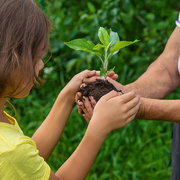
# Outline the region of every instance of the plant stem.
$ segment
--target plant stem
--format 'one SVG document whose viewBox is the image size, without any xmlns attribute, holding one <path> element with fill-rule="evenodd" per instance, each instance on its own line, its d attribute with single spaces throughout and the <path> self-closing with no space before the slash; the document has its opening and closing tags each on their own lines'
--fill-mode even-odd
<svg viewBox="0 0 180 180">
<path fill-rule="evenodd" d="M 105 57 L 104 68 L 106 72 L 107 70 L 108 64 L 108 60 L 107 53 L 108 49 L 106 50 L 105 51 Z M 107 74 L 105 74 L 104 77 L 104 82 L 106 80 L 107 76 Z"/>
<path fill-rule="evenodd" d="M 101 57 L 99 56 L 98 56 L 100 59 L 102 63 L 103 65 L 104 63 Z"/>
</svg>

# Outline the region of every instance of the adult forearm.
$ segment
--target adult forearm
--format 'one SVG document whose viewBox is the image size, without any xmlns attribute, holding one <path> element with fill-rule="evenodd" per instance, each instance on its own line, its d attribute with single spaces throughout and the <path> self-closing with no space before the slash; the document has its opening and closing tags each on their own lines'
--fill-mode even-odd
<svg viewBox="0 0 180 180">
<path fill-rule="evenodd" d="M 140 100 L 142 103 L 140 107 L 140 109 L 136 116 L 136 118 L 140 119 L 151 120 L 155 120 L 172 122 L 176 122 L 180 123 L 180 100 L 161 100 L 145 98 L 141 98 Z"/>
<path fill-rule="evenodd" d="M 148 67 L 147 71 L 134 82 L 130 84 L 125 86 L 126 89 L 131 89 L 136 91 L 140 96 L 152 98 L 163 98 L 166 96 L 175 89 L 180 86 L 180 76 L 178 70 L 178 61 L 180 54 L 180 28 L 176 27 L 170 37 L 162 54 Z"/>
<path fill-rule="evenodd" d="M 165 66 L 159 62 L 160 58 L 163 58 L 160 56 L 158 60 L 152 64 L 150 66 L 146 72 L 139 77 L 136 81 L 125 86 L 126 89 L 133 90 L 138 94 L 143 97 L 159 99 L 161 99 L 165 97 L 175 89 L 178 87 L 178 84 L 173 84 L 172 79 L 169 74 Z"/>
<path fill-rule="evenodd" d="M 54 148 L 59 140 L 61 136 L 68 119 L 72 109 L 74 105 L 74 102 L 72 98 L 68 96 L 70 95 L 69 94 L 63 91 L 61 91 L 50 112 L 47 117 L 42 124 L 37 130 L 32 137 L 32 139 L 36 142 L 37 148 L 39 151 L 41 156 L 46 160 L 48 159 Z"/>
</svg>

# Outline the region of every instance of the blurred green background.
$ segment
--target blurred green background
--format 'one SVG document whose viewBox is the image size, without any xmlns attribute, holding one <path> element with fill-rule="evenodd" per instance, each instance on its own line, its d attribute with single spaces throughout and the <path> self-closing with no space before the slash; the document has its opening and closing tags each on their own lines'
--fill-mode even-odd
<svg viewBox="0 0 180 180">
<path fill-rule="evenodd" d="M 101 63 L 97 56 L 80 51 L 73 51 L 63 43 L 76 38 L 85 38 L 97 43 L 99 42 L 97 34 L 99 27 L 110 28 L 119 34 L 121 40 L 125 40 L 132 41 L 139 38 L 139 43 L 122 49 L 110 62 L 109 68 L 116 66 L 115 72 L 119 75 L 118 81 L 124 84 L 132 82 L 138 78 L 146 69 L 150 63 L 154 61 L 160 54 L 163 50 L 166 43 L 175 26 L 175 21 L 178 17 L 178 11 L 180 11 L 180 1 L 174 0 L 141 0 L 94 0 L 90 1 L 86 0 L 37 0 L 42 9 L 49 18 L 52 23 L 53 28 L 50 33 L 50 41 L 52 56 L 45 66 L 42 75 L 48 81 L 37 89 L 34 88 L 29 96 L 23 99 L 12 99 L 11 101 L 17 111 L 19 124 L 24 131 L 25 135 L 31 136 L 39 126 L 45 118 L 50 110 L 58 94 L 61 90 L 74 75 L 85 69 L 96 70 L 100 69 Z M 169 167 L 167 166 L 170 159 L 170 151 L 172 123 L 165 122 L 138 120 L 136 119 L 125 127 L 113 132 L 108 136 L 101 149 L 89 174 L 86 180 L 157 180 L 161 179 L 166 180 L 170 179 L 171 169 L 171 162 Z M 77 106 L 75 105 L 63 134 L 57 146 L 48 161 L 48 163 L 55 172 L 73 152 L 82 138 L 87 126 L 86 122 L 77 112 Z M 180 90 L 176 90 L 167 97 L 169 99 L 180 99 Z M 8 110 L 14 116 L 14 110 L 7 105 Z M 46 58 L 47 60 L 50 56 L 50 52 Z"/>
</svg>

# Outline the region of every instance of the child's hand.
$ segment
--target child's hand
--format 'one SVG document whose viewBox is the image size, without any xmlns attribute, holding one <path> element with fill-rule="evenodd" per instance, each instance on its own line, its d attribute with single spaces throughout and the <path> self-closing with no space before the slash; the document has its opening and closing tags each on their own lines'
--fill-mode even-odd
<svg viewBox="0 0 180 180">
<path fill-rule="evenodd" d="M 140 97 L 136 95 L 134 91 L 121 95 L 115 91 L 111 91 L 111 92 L 102 97 L 95 106 L 93 115 L 91 120 L 89 124 L 90 128 L 92 128 L 95 133 L 100 133 L 104 136 L 106 136 L 112 131 L 119 128 L 123 127 L 133 120 L 135 118 L 136 114 L 138 111 L 140 106 L 140 102 L 139 101 Z"/>
<path fill-rule="evenodd" d="M 83 80 L 94 77 L 95 78 L 99 78 L 100 76 L 100 72 L 98 71 L 93 70 L 95 71 L 93 71 L 85 70 L 80 73 L 74 76 L 71 80 L 66 86 L 64 89 L 65 91 L 66 89 L 69 95 L 70 95 L 73 100 L 74 101 L 76 93 L 80 86 L 83 82 Z M 111 72 L 107 75 L 110 77 L 114 79 L 117 79 L 118 75 L 113 72 Z"/>
<path fill-rule="evenodd" d="M 76 94 L 76 93 L 83 81 L 83 79 L 85 79 L 89 78 L 93 76 L 98 76 L 99 74 L 99 72 L 94 70 L 93 71 L 87 70 L 85 70 L 81 72 L 73 77 L 65 87 L 63 90 L 66 90 L 73 100 L 73 102 Z"/>
</svg>

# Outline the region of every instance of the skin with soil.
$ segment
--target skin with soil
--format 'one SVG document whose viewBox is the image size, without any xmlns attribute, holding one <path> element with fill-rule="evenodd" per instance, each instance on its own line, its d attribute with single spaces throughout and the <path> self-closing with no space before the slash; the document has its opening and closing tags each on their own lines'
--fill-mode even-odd
<svg viewBox="0 0 180 180">
<path fill-rule="evenodd" d="M 101 97 L 113 90 L 118 91 L 116 92 L 121 92 L 122 94 L 122 91 L 121 90 L 117 90 L 112 83 L 111 84 L 108 80 L 96 79 L 96 81 L 87 83 L 86 82 L 85 86 L 80 87 L 78 91 L 76 92 L 79 92 L 83 95 L 78 99 L 81 101 L 83 101 L 83 96 L 87 97 L 92 96 L 93 96 L 93 97 L 97 103 Z"/>
</svg>

